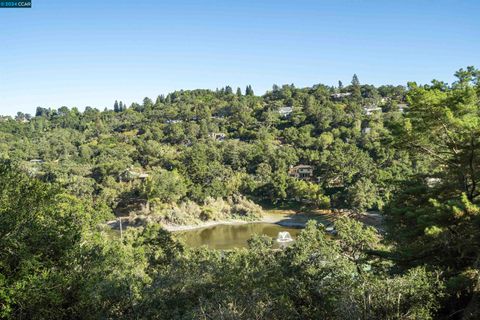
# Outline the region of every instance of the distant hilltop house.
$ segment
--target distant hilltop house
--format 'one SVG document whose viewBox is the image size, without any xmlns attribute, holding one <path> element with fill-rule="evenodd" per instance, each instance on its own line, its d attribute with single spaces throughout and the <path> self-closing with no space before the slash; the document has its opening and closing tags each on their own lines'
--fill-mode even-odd
<svg viewBox="0 0 480 320">
<path fill-rule="evenodd" d="M 226 134 L 224 133 L 211 133 L 210 132 L 209 137 L 216 141 L 224 141 L 226 138 Z"/>
<path fill-rule="evenodd" d="M 370 104 L 372 105 L 367 105 L 363 106 L 364 112 L 365 110 L 366 115 L 370 115 L 376 112 L 382 111 L 382 108 L 381 108 L 374 104 Z"/>
<path fill-rule="evenodd" d="M 281 107 L 278 111 L 278 112 L 280 115 L 280 116 L 285 118 L 289 116 L 293 111 L 293 107 Z"/>
<path fill-rule="evenodd" d="M 149 177 L 149 174 L 145 173 L 140 173 L 138 176 L 139 179 L 145 179 Z"/>
<path fill-rule="evenodd" d="M 433 188 L 441 184 L 442 180 L 443 179 L 433 177 L 429 177 L 425 179 L 426 183 L 429 188 Z"/>
<path fill-rule="evenodd" d="M 181 120 L 177 120 L 179 119 L 174 120 L 168 119 L 165 121 L 167 124 L 172 124 L 184 122 Z"/>
<path fill-rule="evenodd" d="M 362 133 L 365 134 L 367 134 L 371 132 L 371 128 L 370 127 L 366 127 L 362 129 Z"/>
<path fill-rule="evenodd" d="M 404 103 L 399 104 L 397 106 L 399 111 L 403 113 L 405 112 L 405 111 L 408 107 L 408 105 Z"/>
<path fill-rule="evenodd" d="M 119 175 L 119 180 L 122 181 L 132 181 L 138 179 L 143 181 L 144 180 L 149 177 L 149 174 L 142 172 L 135 171 L 131 169 L 127 169 L 129 170 L 126 170 Z"/>
<path fill-rule="evenodd" d="M 45 161 L 42 159 L 32 159 L 28 161 L 31 163 L 36 164 L 44 163 L 43 162 Z"/>
<path fill-rule="evenodd" d="M 288 172 L 289 176 L 299 179 L 305 180 L 309 180 L 313 178 L 313 173 L 314 167 L 310 165 L 307 165 L 301 164 L 299 165 L 290 167 Z"/>
<path fill-rule="evenodd" d="M 331 98 L 335 100 L 339 100 L 350 96 L 353 94 L 349 92 L 345 92 L 347 93 L 335 93 L 331 95 Z"/>
</svg>

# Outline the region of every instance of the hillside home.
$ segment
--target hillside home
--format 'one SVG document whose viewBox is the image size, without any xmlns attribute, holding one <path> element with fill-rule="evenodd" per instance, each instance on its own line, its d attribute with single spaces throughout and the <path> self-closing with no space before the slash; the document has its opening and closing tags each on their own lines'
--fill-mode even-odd
<svg viewBox="0 0 480 320">
<path fill-rule="evenodd" d="M 370 127 L 366 127 L 362 129 L 362 134 L 367 134 L 371 132 L 371 128 Z"/>
<path fill-rule="evenodd" d="M 288 172 L 289 176 L 299 179 L 305 180 L 309 180 L 313 178 L 313 173 L 314 167 L 310 165 L 305 165 L 301 164 L 296 166 L 291 166 Z"/>
<path fill-rule="evenodd" d="M 293 111 L 293 108 L 291 107 L 281 107 L 278 111 L 278 112 L 280 115 L 280 116 L 285 118 L 289 116 Z"/>
<path fill-rule="evenodd" d="M 226 138 L 226 134 L 224 133 L 211 133 L 209 134 L 210 138 L 211 138 L 216 141 L 224 141 Z"/>
<path fill-rule="evenodd" d="M 138 176 L 139 179 L 144 180 L 149 177 L 149 174 L 145 173 L 140 173 Z"/>
<path fill-rule="evenodd" d="M 381 112 L 382 110 L 383 109 L 374 104 L 370 104 L 372 105 L 367 105 L 363 106 L 364 112 L 365 110 L 366 115 L 370 115 L 374 113 L 375 112 Z"/>
<path fill-rule="evenodd" d="M 344 98 L 348 97 L 352 95 L 352 93 L 348 92 L 344 93 L 335 93 L 331 95 L 331 98 L 335 100 L 340 100 Z"/>
<path fill-rule="evenodd" d="M 404 103 L 400 104 L 397 105 L 399 111 L 403 113 L 405 112 L 405 111 L 408 107 L 408 105 Z"/>
<path fill-rule="evenodd" d="M 121 181 L 130 182 L 137 179 L 143 181 L 147 178 L 148 178 L 149 174 L 142 172 L 136 171 L 131 169 L 127 169 L 118 176 L 119 181 Z"/>
<path fill-rule="evenodd" d="M 173 120 L 167 119 L 165 122 L 165 123 L 170 124 L 180 123 L 184 121 L 182 120 L 177 120 L 179 119 Z"/>
</svg>

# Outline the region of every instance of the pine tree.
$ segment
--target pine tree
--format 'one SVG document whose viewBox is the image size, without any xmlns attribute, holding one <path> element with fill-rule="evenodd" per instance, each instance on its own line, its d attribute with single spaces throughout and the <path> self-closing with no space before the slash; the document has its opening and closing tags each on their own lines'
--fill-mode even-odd
<svg viewBox="0 0 480 320">
<path fill-rule="evenodd" d="M 249 85 L 246 87 L 245 94 L 245 95 L 252 96 L 254 95 L 253 89 L 252 89 L 251 85 Z"/>
<path fill-rule="evenodd" d="M 153 106 L 153 102 L 150 98 L 146 97 L 143 100 L 143 110 L 150 110 Z"/>
<path fill-rule="evenodd" d="M 338 86 L 339 90 L 342 90 L 343 89 L 343 85 L 342 81 L 339 80 L 338 82 Z"/>
<path fill-rule="evenodd" d="M 120 110 L 119 109 L 119 105 L 117 100 L 115 100 L 114 107 L 114 112 L 119 112 Z"/>
<path fill-rule="evenodd" d="M 164 95 L 159 95 L 156 100 L 155 105 L 155 107 L 159 107 L 161 104 L 165 102 L 165 99 Z"/>
<path fill-rule="evenodd" d="M 352 83 L 351 81 L 352 89 L 352 95 L 358 102 L 361 98 L 361 92 L 360 83 L 358 78 L 356 74 L 354 74 L 352 78 Z"/>
<path fill-rule="evenodd" d="M 352 80 L 351 84 L 354 86 L 360 86 L 360 83 L 357 75 L 355 73 L 352 78 Z"/>
<path fill-rule="evenodd" d="M 124 110 L 123 102 L 121 100 L 119 103 L 119 112 L 125 111 Z"/>
<path fill-rule="evenodd" d="M 236 95 L 239 97 L 243 95 L 242 94 L 240 87 L 237 87 Z"/>
</svg>

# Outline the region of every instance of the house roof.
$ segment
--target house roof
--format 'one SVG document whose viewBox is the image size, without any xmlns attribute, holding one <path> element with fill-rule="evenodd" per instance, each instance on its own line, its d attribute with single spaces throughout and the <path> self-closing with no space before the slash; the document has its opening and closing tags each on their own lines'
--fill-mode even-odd
<svg viewBox="0 0 480 320">
<path fill-rule="evenodd" d="M 313 169 L 313 166 L 311 165 L 300 164 L 295 166 L 294 166 L 289 169 Z"/>
<path fill-rule="evenodd" d="M 291 113 L 293 111 L 293 107 L 282 107 L 280 108 L 279 108 L 278 112 L 281 113 Z"/>
</svg>

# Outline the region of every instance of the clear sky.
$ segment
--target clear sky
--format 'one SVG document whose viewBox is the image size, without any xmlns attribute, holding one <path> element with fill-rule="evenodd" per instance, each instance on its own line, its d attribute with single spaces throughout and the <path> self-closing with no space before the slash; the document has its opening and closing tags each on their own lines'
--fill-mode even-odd
<svg viewBox="0 0 480 320">
<path fill-rule="evenodd" d="M 339 80 L 349 84 L 353 73 L 357 73 L 361 83 L 382 84 L 404 84 L 408 81 L 428 82 L 433 78 L 451 82 L 455 71 L 470 64 L 480 68 L 480 1 L 410 0 L 397 1 L 353 0 L 221 0 L 115 0 L 32 0 L 32 9 L 0 9 L 0 114 L 14 114 L 18 111 L 34 113 L 36 106 L 57 108 L 64 105 L 82 109 L 86 106 L 111 108 L 115 99 L 130 103 L 178 89 L 215 88 L 227 85 L 244 87 L 250 83 L 257 94 L 262 94 L 274 84 L 293 83 L 299 87 L 322 83 L 335 86 Z"/>
</svg>

